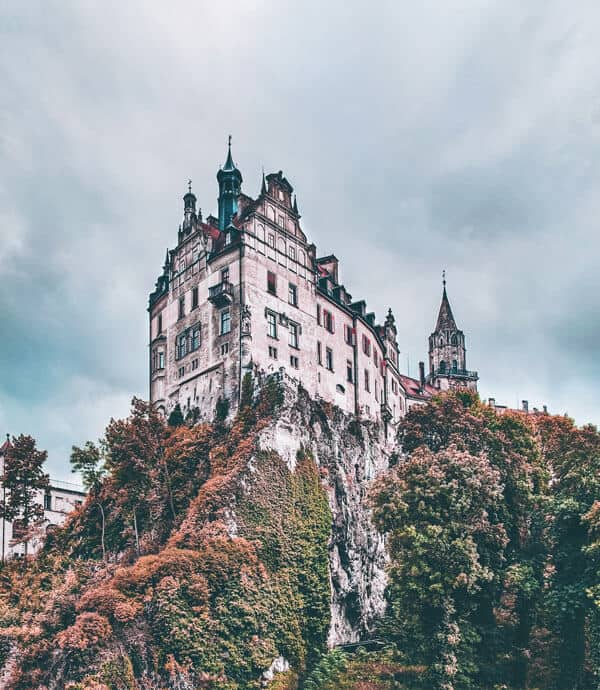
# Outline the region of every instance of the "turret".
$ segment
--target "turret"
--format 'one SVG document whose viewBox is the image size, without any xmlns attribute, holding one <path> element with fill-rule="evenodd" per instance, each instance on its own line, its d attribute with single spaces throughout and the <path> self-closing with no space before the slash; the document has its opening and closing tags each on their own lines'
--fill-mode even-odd
<svg viewBox="0 0 600 690">
<path fill-rule="evenodd" d="M 184 213 L 183 230 L 189 230 L 195 222 L 197 218 L 196 211 L 196 197 L 191 190 L 191 179 L 188 182 L 188 192 L 183 196 L 184 204 Z"/>
<path fill-rule="evenodd" d="M 238 201 L 241 193 L 242 175 L 233 162 L 231 151 L 231 135 L 228 142 L 228 153 L 226 161 L 223 167 L 218 171 L 217 176 L 219 187 L 218 207 L 219 211 L 218 221 L 220 230 L 223 231 L 228 227 L 238 210 Z"/>
</svg>

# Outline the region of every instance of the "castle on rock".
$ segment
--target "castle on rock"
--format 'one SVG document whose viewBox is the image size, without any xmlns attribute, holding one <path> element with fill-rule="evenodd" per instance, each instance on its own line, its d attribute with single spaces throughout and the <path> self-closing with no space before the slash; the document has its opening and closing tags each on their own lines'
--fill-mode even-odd
<svg viewBox="0 0 600 690">
<path fill-rule="evenodd" d="M 263 177 L 260 193 L 255 200 L 242 191 L 242 174 L 233 161 L 230 142 L 225 164 L 218 172 L 218 217 L 203 218 L 190 187 L 184 198 L 184 215 L 174 250 L 167 250 L 164 267 L 149 298 L 150 358 L 150 400 L 167 415 L 178 403 L 183 413 L 197 419 L 212 419 L 218 402 L 227 400 L 230 412 L 237 408 L 245 373 L 259 378 L 275 373 L 296 378 L 313 397 L 327 400 L 349 413 L 394 426 L 412 405 L 422 403 L 440 390 L 462 386 L 476 390 L 478 373 L 467 370 L 465 337 L 454 320 L 445 285 L 435 331 L 429 336 L 429 371 L 421 362 L 418 380 L 400 373 L 396 323 L 391 308 L 381 324 L 363 300 L 354 300 L 339 278 L 338 260 L 334 254 L 320 257 L 303 232 L 293 187 L 281 171 Z"/>
</svg>

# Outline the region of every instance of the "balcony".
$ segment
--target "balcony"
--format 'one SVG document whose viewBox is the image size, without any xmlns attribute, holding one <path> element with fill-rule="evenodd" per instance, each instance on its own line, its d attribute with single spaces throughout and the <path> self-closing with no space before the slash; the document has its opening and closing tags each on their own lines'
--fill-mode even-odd
<svg viewBox="0 0 600 690">
<path fill-rule="evenodd" d="M 208 300 L 218 307 L 224 307 L 230 305 L 233 301 L 233 286 L 230 282 L 226 281 L 209 288 Z"/>
<path fill-rule="evenodd" d="M 478 380 L 478 373 L 475 371 L 471 371 L 463 369 L 448 368 L 444 369 L 438 369 L 434 371 L 434 376 L 443 376 L 459 378 L 475 380 Z"/>
<path fill-rule="evenodd" d="M 381 412 L 382 418 L 385 422 L 389 422 L 393 419 L 393 415 L 392 410 L 388 403 L 387 404 L 384 400 L 381 404 Z"/>
</svg>

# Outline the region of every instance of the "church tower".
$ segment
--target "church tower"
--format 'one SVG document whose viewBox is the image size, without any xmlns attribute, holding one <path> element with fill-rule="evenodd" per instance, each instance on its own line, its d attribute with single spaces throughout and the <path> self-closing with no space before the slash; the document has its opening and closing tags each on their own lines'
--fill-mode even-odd
<svg viewBox="0 0 600 690">
<path fill-rule="evenodd" d="M 435 329 L 429 338 L 429 359 L 430 371 L 428 379 L 430 384 L 441 390 L 446 390 L 450 388 L 465 387 L 476 391 L 478 376 L 477 372 L 466 370 L 466 350 L 464 333 L 457 327 L 447 295 L 445 274 L 444 272 L 442 300 Z"/>
<path fill-rule="evenodd" d="M 231 151 L 231 136 L 229 136 L 228 147 L 228 153 L 226 161 L 223 167 L 217 172 L 217 179 L 219 186 L 218 210 L 219 230 L 224 231 L 229 225 L 233 217 L 238 211 L 238 200 L 241 193 L 242 175 L 233 162 Z"/>
</svg>

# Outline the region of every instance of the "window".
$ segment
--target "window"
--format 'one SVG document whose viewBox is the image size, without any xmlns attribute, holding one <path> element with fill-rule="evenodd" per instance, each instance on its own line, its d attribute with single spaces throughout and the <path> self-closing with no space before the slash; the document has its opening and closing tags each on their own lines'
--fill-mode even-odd
<svg viewBox="0 0 600 690">
<path fill-rule="evenodd" d="M 192 370 L 196 370 L 198 367 L 198 359 L 196 358 L 192 360 L 191 364 L 191 368 Z"/>
<path fill-rule="evenodd" d="M 276 295 L 276 276 L 273 272 L 269 271 L 267 273 L 267 291 L 271 294 Z"/>
<path fill-rule="evenodd" d="M 190 351 L 194 351 L 200 348 L 200 324 L 197 324 L 192 327 L 191 331 L 190 342 Z"/>
<path fill-rule="evenodd" d="M 275 312 L 267 311 L 268 329 L 268 333 L 269 337 L 277 339 L 277 318 Z"/>
<path fill-rule="evenodd" d="M 184 376 L 185 372 L 185 368 L 184 366 L 180 366 L 178 372 L 178 377 L 181 378 Z"/>
<path fill-rule="evenodd" d="M 455 346 L 458 344 L 458 339 L 456 334 L 453 334 L 451 338 L 451 344 Z"/>
<path fill-rule="evenodd" d="M 299 360 L 297 356 L 291 355 L 290 358 L 290 364 L 293 368 L 298 369 L 299 367 Z"/>
<path fill-rule="evenodd" d="M 374 385 L 375 393 L 375 397 L 376 401 L 379 401 L 379 391 L 377 379 L 375 379 Z"/>
<path fill-rule="evenodd" d="M 320 325 L 321 325 L 321 307 L 318 303 L 317 305 L 317 324 Z"/>
<path fill-rule="evenodd" d="M 279 220 L 279 224 L 281 227 L 285 227 L 285 218 L 283 215 L 279 215 L 278 220 Z M 282 194 L 280 191 L 279 196 L 280 194 L 280 198 L 282 198 Z"/>
<path fill-rule="evenodd" d="M 298 303 L 297 286 L 291 283 L 290 282 L 288 293 L 288 301 L 290 305 L 297 307 Z"/>
<path fill-rule="evenodd" d="M 445 361 L 442 360 L 439 365 L 439 370 L 441 373 L 445 373 L 446 369 L 446 365 Z"/>
<path fill-rule="evenodd" d="M 192 290 L 192 303 L 191 308 L 192 310 L 198 307 L 198 287 L 194 287 Z"/>
<path fill-rule="evenodd" d="M 322 346 L 321 342 L 317 342 L 317 360 L 319 365 L 322 365 Z"/>
<path fill-rule="evenodd" d="M 220 317 L 220 335 L 225 335 L 231 331 L 231 317 L 229 309 L 226 309 L 221 312 Z"/>
<path fill-rule="evenodd" d="M 457 360 L 453 360 L 452 363 L 452 372 L 455 373 L 457 372 L 458 368 Z"/>
<path fill-rule="evenodd" d="M 274 234 L 270 233 L 268 237 L 268 243 L 271 248 L 275 248 L 275 238 Z"/>
<path fill-rule="evenodd" d="M 354 344 L 353 329 L 351 326 L 347 325 L 345 327 L 345 340 L 347 344 L 351 346 Z"/>
<path fill-rule="evenodd" d="M 371 350 L 371 344 L 369 339 L 364 335 L 362 337 L 362 347 L 363 351 L 366 356 L 370 356 Z"/>
<path fill-rule="evenodd" d="M 157 368 L 160 369 L 164 369 L 165 366 L 164 351 L 160 350 L 158 353 L 158 357 Z"/>
<path fill-rule="evenodd" d="M 44 494 L 44 510 L 48 510 L 48 511 L 52 510 L 52 498 L 51 494 L 48 492 Z"/>
<path fill-rule="evenodd" d="M 374 361 L 375 366 L 378 367 L 379 363 L 379 356 L 377 351 L 374 347 L 373 351 L 373 355 Z"/>
<path fill-rule="evenodd" d="M 289 345 L 294 348 L 299 349 L 299 325 L 294 323 L 289 323 Z"/>
<path fill-rule="evenodd" d="M 353 365 L 352 361 L 348 360 L 347 361 L 347 382 L 352 383 L 353 383 Z"/>
<path fill-rule="evenodd" d="M 370 385 L 369 372 L 365 368 L 364 373 L 364 385 L 365 391 L 369 392 L 370 390 Z"/>
<path fill-rule="evenodd" d="M 176 358 L 180 359 L 187 354 L 187 333 L 182 333 L 177 336 L 176 343 Z"/>
<path fill-rule="evenodd" d="M 178 318 L 180 319 L 184 317 L 185 315 L 185 296 L 181 296 L 179 299 L 179 303 Z"/>
<path fill-rule="evenodd" d="M 229 343 L 224 343 L 221 347 L 221 355 L 225 355 L 228 354 L 229 350 Z"/>
<path fill-rule="evenodd" d="M 291 260 L 295 262 L 296 258 L 296 250 L 295 248 L 290 246 L 289 249 L 289 256 Z"/>
<path fill-rule="evenodd" d="M 221 270 L 221 282 L 224 283 L 228 283 L 229 281 L 229 267 L 227 267 Z"/>
<path fill-rule="evenodd" d="M 333 353 L 331 349 L 330 348 L 326 348 L 326 363 L 325 365 L 327 369 L 333 372 Z"/>
<path fill-rule="evenodd" d="M 157 335 L 160 335 L 162 332 L 162 313 L 158 315 L 157 320 Z"/>
<path fill-rule="evenodd" d="M 269 346 L 268 350 L 269 352 L 269 357 L 273 359 L 277 359 L 277 348 L 272 346 Z"/>
<path fill-rule="evenodd" d="M 395 394 L 399 393 L 398 392 L 398 388 L 397 383 L 395 379 L 392 379 L 391 383 L 392 391 Z"/>
<path fill-rule="evenodd" d="M 324 326 L 330 333 L 334 333 L 334 318 L 331 312 L 324 310 L 323 313 Z"/>
</svg>

